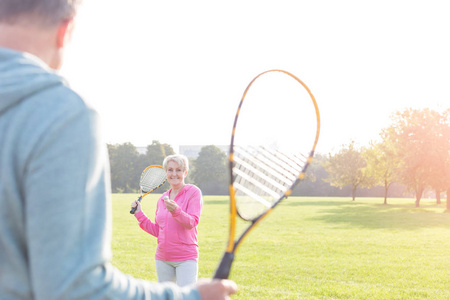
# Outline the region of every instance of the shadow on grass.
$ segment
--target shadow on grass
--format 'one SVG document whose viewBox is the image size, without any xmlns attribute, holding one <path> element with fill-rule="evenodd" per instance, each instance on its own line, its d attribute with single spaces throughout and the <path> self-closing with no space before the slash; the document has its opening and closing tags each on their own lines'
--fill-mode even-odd
<svg viewBox="0 0 450 300">
<path fill-rule="evenodd" d="M 293 202 L 286 201 L 283 205 L 288 206 L 307 206 L 313 207 L 316 211 L 315 215 L 309 219 L 332 224 L 340 224 L 359 228 L 380 229 L 396 229 L 413 230 L 427 228 L 443 228 L 450 229 L 450 213 L 446 208 L 445 204 L 433 204 L 427 203 L 418 208 L 415 207 L 414 203 L 403 202 L 399 204 L 381 204 L 374 201 L 363 200 L 362 202 L 347 200 L 327 200 L 321 201 L 320 199 L 308 200 L 303 201 L 301 200 Z"/>
</svg>

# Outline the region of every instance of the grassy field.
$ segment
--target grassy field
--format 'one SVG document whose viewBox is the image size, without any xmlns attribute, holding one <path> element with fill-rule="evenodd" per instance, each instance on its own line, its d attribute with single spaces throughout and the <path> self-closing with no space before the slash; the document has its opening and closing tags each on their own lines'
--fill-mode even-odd
<svg viewBox="0 0 450 300">
<path fill-rule="evenodd" d="M 450 214 L 445 211 L 445 203 L 436 205 L 434 200 L 422 200 L 420 208 L 414 208 L 414 199 L 388 199 L 388 205 L 383 205 L 381 198 L 358 198 L 353 202 L 348 198 L 336 198 L 290 197 L 283 202 L 245 239 L 236 256 L 230 276 L 239 286 L 239 293 L 232 299 L 450 299 Z M 141 230 L 129 212 L 130 203 L 136 198 L 136 194 L 113 194 L 113 264 L 124 272 L 139 278 L 156 281 L 154 258 L 156 239 Z M 227 196 L 205 196 L 203 212 L 199 226 L 199 244 L 200 248 L 199 277 L 212 277 L 224 250 L 227 241 L 229 208 Z M 150 195 L 143 199 L 144 211 L 153 219 L 156 195 Z M 243 229 L 246 224 L 239 221 L 239 226 Z"/>
</svg>

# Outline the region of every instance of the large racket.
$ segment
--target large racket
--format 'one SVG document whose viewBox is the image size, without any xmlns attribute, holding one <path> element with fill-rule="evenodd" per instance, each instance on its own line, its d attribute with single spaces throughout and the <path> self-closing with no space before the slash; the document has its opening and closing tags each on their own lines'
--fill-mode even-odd
<svg viewBox="0 0 450 300">
<path fill-rule="evenodd" d="M 166 173 L 163 167 L 158 165 L 151 165 L 144 170 L 141 175 L 140 182 L 140 192 L 141 194 L 137 201 L 141 201 L 143 197 L 144 197 L 164 184 L 167 179 L 166 177 Z M 130 214 L 134 214 L 137 208 L 137 206 L 130 210 Z"/>
<path fill-rule="evenodd" d="M 277 205 L 291 194 L 294 187 L 305 177 L 305 173 L 312 160 L 318 140 L 320 129 L 320 117 L 317 103 L 309 88 L 298 78 L 291 73 L 281 70 L 269 70 L 258 75 L 248 85 L 240 101 L 233 125 L 229 156 L 230 180 L 229 190 L 230 198 L 230 215 L 229 238 L 225 252 L 213 278 L 225 279 L 229 277 L 231 266 L 236 252 L 244 237 Z M 251 223 L 236 241 L 236 215 Z"/>
</svg>

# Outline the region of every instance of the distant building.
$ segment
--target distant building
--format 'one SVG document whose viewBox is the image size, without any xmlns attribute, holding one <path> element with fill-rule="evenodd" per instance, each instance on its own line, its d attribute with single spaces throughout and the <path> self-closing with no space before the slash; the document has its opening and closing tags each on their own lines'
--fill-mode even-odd
<svg viewBox="0 0 450 300">
<path fill-rule="evenodd" d="M 136 147 L 136 149 L 139 155 L 140 154 L 144 154 L 145 156 L 147 149 L 147 147 Z"/>
<path fill-rule="evenodd" d="M 202 148 L 206 146 L 207 145 L 180 145 L 179 148 L 179 153 L 184 155 L 188 158 L 193 158 L 193 159 L 197 158 Z M 213 145 L 217 147 L 227 155 L 228 155 L 229 150 L 229 146 L 227 145 Z"/>
<path fill-rule="evenodd" d="M 205 145 L 181 145 L 180 144 L 178 153 L 185 155 L 186 157 L 196 159 L 201 151 L 202 147 L 207 146 Z M 229 145 L 213 145 L 217 147 L 227 155 L 228 155 L 229 151 Z M 138 154 L 146 154 L 147 148 L 148 147 L 136 147 Z"/>
</svg>

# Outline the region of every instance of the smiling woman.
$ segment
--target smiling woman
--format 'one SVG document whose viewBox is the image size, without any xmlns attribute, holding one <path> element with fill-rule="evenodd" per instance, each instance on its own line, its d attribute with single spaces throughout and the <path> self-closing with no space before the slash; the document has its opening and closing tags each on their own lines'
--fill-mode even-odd
<svg viewBox="0 0 450 300">
<path fill-rule="evenodd" d="M 153 222 L 144 214 L 139 201 L 132 204 L 137 204 L 137 211 L 135 215 L 141 228 L 153 236 L 157 237 L 158 245 L 155 256 L 156 271 L 158 280 L 160 282 L 172 281 L 181 286 L 189 285 L 197 281 L 198 275 L 198 260 L 199 254 L 197 236 L 197 228 L 200 218 L 203 203 L 201 191 L 198 187 L 190 184 L 186 184 L 184 180 L 188 173 L 189 167 L 188 159 L 185 156 L 176 154 L 166 157 L 162 165 L 166 171 L 167 180 L 171 187 L 168 191 L 162 194 L 157 203 L 155 215 L 155 221 Z"/>
<path fill-rule="evenodd" d="M 163 163 L 163 166 L 167 173 L 167 179 L 170 185 L 171 185 L 171 189 L 169 195 L 169 200 L 174 200 L 177 195 L 185 185 L 185 179 L 188 173 L 189 167 L 189 162 L 186 156 L 182 155 L 171 155 L 166 157 Z"/>
</svg>

